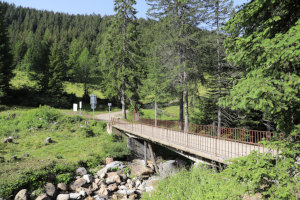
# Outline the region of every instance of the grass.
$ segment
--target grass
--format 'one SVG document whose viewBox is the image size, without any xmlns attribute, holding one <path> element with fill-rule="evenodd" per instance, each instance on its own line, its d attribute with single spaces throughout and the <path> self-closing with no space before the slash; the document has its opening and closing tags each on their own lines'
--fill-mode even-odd
<svg viewBox="0 0 300 200">
<path fill-rule="evenodd" d="M 36 81 L 34 81 L 30 80 L 28 75 L 27 72 L 18 70 L 14 70 L 14 73 L 15 75 L 11 81 L 12 88 L 18 89 L 25 88 L 30 88 L 34 89 L 38 87 L 38 85 Z M 76 83 L 65 81 L 64 84 L 64 91 L 68 94 L 74 94 L 77 96 L 76 97 L 80 98 L 83 96 L 84 92 L 84 88 L 82 83 Z M 105 99 L 105 97 L 101 91 L 100 87 L 96 85 L 90 84 L 88 84 L 89 92 L 90 94 L 94 94 L 98 96 L 97 97 L 101 99 Z"/>
<path fill-rule="evenodd" d="M 0 196 L 8 198 L 20 187 L 28 184 L 21 181 L 25 179 L 23 174 L 30 173 L 31 174 L 40 170 L 44 175 L 46 171 L 41 169 L 47 168 L 48 171 L 54 167 L 48 167 L 54 163 L 78 166 L 82 162 L 88 167 L 95 167 L 100 164 L 107 157 L 122 157 L 129 154 L 127 147 L 126 142 L 122 140 L 117 140 L 111 135 L 107 134 L 105 130 L 106 124 L 102 122 L 92 122 L 88 125 L 84 125 L 84 118 L 77 116 L 67 116 L 63 114 L 58 110 L 45 106 L 36 109 L 19 109 L 7 110 L 0 113 L 0 134 L 1 140 L 6 137 L 11 136 L 15 136 L 14 143 L 0 144 L 0 156 L 5 158 L 6 162 L 1 164 L 0 169 Z M 54 142 L 46 146 L 44 142 L 47 137 L 51 137 Z M 17 156 L 19 160 L 15 161 L 11 160 L 12 156 Z M 22 154 L 29 154 L 29 157 L 23 157 Z M 11 117 L 13 112 L 16 117 Z"/>
<path fill-rule="evenodd" d="M 184 170 L 174 175 L 169 178 L 161 180 L 158 185 L 155 191 L 151 194 L 147 193 L 143 196 L 142 200 L 179 200 L 183 199 L 196 200 L 201 200 L 212 199 L 216 200 L 231 199 L 242 199 L 244 194 L 246 193 L 246 185 L 237 183 L 237 182 L 229 179 L 216 172 L 211 169 L 206 168 L 204 165 L 200 167 L 195 167 L 190 171 Z"/>
</svg>

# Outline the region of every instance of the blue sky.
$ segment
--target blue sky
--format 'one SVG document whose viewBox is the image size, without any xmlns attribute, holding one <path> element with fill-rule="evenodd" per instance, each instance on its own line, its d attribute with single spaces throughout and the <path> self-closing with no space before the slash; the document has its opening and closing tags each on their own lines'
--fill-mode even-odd
<svg viewBox="0 0 300 200">
<path fill-rule="evenodd" d="M 35 8 L 41 10 L 48 10 L 56 12 L 62 12 L 72 14 L 92 14 L 92 13 L 104 15 L 110 15 L 114 14 L 113 5 L 113 0 L 3 0 L 9 3 L 13 3 L 18 6 L 21 5 L 21 6 Z M 146 13 L 148 6 L 145 0 L 137 0 L 137 4 L 136 8 L 138 12 L 137 17 L 146 17 Z M 240 5 L 249 1 L 250 0 L 234 0 L 235 5 Z"/>
</svg>

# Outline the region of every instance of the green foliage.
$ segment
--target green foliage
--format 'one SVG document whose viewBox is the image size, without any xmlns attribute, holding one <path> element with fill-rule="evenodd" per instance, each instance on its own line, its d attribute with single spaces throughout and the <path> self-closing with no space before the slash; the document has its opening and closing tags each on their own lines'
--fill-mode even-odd
<svg viewBox="0 0 300 200">
<path fill-rule="evenodd" d="M 32 191 L 43 187 L 45 183 L 51 179 L 51 177 L 57 177 L 56 182 L 69 182 L 74 175 L 76 167 L 81 166 L 85 166 L 93 168 L 103 163 L 104 159 L 109 156 L 116 158 L 127 156 L 130 153 L 124 140 L 117 140 L 112 136 L 105 133 L 105 122 L 96 122 L 90 123 L 89 130 L 94 133 L 94 137 L 86 137 L 83 133 L 80 127 L 84 125 L 82 118 L 78 116 L 66 116 L 57 110 L 46 106 L 42 106 L 37 109 L 9 110 L 10 114 L 9 119 L 6 112 L 0 114 L 1 138 L 5 136 L 16 135 L 14 143 L 0 144 L 0 152 L 1 156 L 8 160 L 15 155 L 19 158 L 25 152 L 29 154 L 29 158 L 24 159 L 20 159 L 16 162 L 11 162 L 1 163 L 0 170 L 0 197 L 9 198 L 16 194 L 17 191 L 23 188 L 27 188 Z M 45 138 L 50 136 L 55 142 L 49 145 L 44 145 Z M 17 115 L 14 117 L 10 116 L 13 112 Z"/>
<path fill-rule="evenodd" d="M 128 174 L 126 173 L 131 174 L 131 168 L 127 166 L 127 168 L 126 166 L 123 170 L 123 174 Z"/>
<path fill-rule="evenodd" d="M 296 194 L 300 192 L 299 175 L 299 168 L 295 163 L 295 159 L 300 153 L 300 145 L 290 138 L 283 141 L 281 140 L 269 142 L 264 142 L 267 148 L 272 148 L 277 154 L 273 157 L 271 153 L 260 153 L 253 151 L 250 155 L 232 160 L 226 169 L 217 172 L 204 166 L 194 167 L 189 171 L 184 170 L 166 179 L 161 180 L 153 194 L 147 194 L 143 195 L 143 199 L 196 199 L 240 199 L 249 194 L 259 193 L 266 199 L 296 199 Z"/>
<path fill-rule="evenodd" d="M 277 0 L 254 0 L 247 4 L 226 24 L 225 29 L 230 35 L 226 40 L 225 45 L 228 55 L 228 60 L 241 68 L 245 68 L 247 72 L 234 86 L 229 96 L 223 99 L 222 106 L 230 106 L 234 109 L 240 109 L 248 111 L 253 110 L 263 112 L 265 120 L 271 120 L 277 125 L 276 130 L 288 134 L 294 131 L 299 123 L 299 79 L 300 81 L 298 70 L 300 53 L 299 48 L 300 35 L 299 6 L 296 0 L 281 1 Z"/>
<path fill-rule="evenodd" d="M 63 183 L 67 184 L 70 183 L 70 182 L 72 178 L 72 174 L 70 173 L 63 173 L 65 174 L 60 174 L 56 176 L 56 179 L 58 183 Z"/>
<path fill-rule="evenodd" d="M 299 167 L 295 163 L 295 157 L 300 154 L 299 144 L 289 141 L 276 141 L 274 142 L 267 142 L 266 144 L 275 151 L 277 150 L 277 155 L 273 157 L 271 153 L 261 153 L 253 152 L 248 156 L 239 158 L 235 160 L 224 170 L 223 174 L 232 178 L 240 183 L 247 183 L 247 187 L 249 191 L 256 193 L 257 192 L 261 193 L 265 198 L 274 199 L 296 199 L 295 195 L 299 190 L 299 177 L 292 177 L 299 172 Z"/>
<path fill-rule="evenodd" d="M 7 26 L 6 21 L 4 15 L 3 5 L 1 3 L 0 5 L 0 98 L 3 99 L 7 94 L 9 87 L 9 82 L 13 75 L 12 71 L 13 69 L 13 58 L 10 52 L 9 42 L 8 37 Z"/>
<path fill-rule="evenodd" d="M 182 169 L 182 171 L 166 179 L 160 181 L 156 190 L 153 194 L 145 194 L 142 199 L 158 199 L 165 200 L 169 199 L 176 200 L 187 199 L 194 200 L 217 199 L 221 200 L 228 199 L 241 199 L 247 190 L 245 184 L 240 184 L 236 181 L 229 180 L 229 179 L 215 172 L 211 169 L 208 169 L 204 166 L 199 166 L 193 168 L 190 172 Z"/>
</svg>

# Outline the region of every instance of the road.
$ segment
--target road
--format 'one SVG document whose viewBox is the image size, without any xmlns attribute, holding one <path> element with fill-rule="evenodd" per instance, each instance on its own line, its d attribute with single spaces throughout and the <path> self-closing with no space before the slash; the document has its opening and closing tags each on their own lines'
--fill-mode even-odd
<svg viewBox="0 0 300 200">
<path fill-rule="evenodd" d="M 116 118 L 120 116 L 121 118 L 122 114 L 122 111 L 120 111 L 116 112 L 106 113 L 95 115 L 95 119 L 97 120 L 104 121 L 110 121 L 110 118 Z"/>
</svg>

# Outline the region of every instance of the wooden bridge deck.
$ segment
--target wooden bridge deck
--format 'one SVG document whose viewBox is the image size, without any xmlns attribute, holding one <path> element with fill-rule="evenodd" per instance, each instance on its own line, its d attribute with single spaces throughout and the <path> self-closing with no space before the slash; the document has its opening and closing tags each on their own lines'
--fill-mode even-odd
<svg viewBox="0 0 300 200">
<path fill-rule="evenodd" d="M 257 144 L 249 144 L 242 142 L 226 140 L 227 139 L 205 136 L 196 134 L 186 133 L 169 129 L 143 124 L 136 123 L 132 123 L 121 120 L 113 120 L 113 127 L 131 134 L 151 141 L 160 144 L 180 150 L 191 154 L 222 163 L 226 163 L 229 159 L 249 155 L 251 151 L 255 150 L 259 152 L 270 152 L 271 150 Z M 272 153 L 276 153 L 273 150 Z"/>
</svg>

